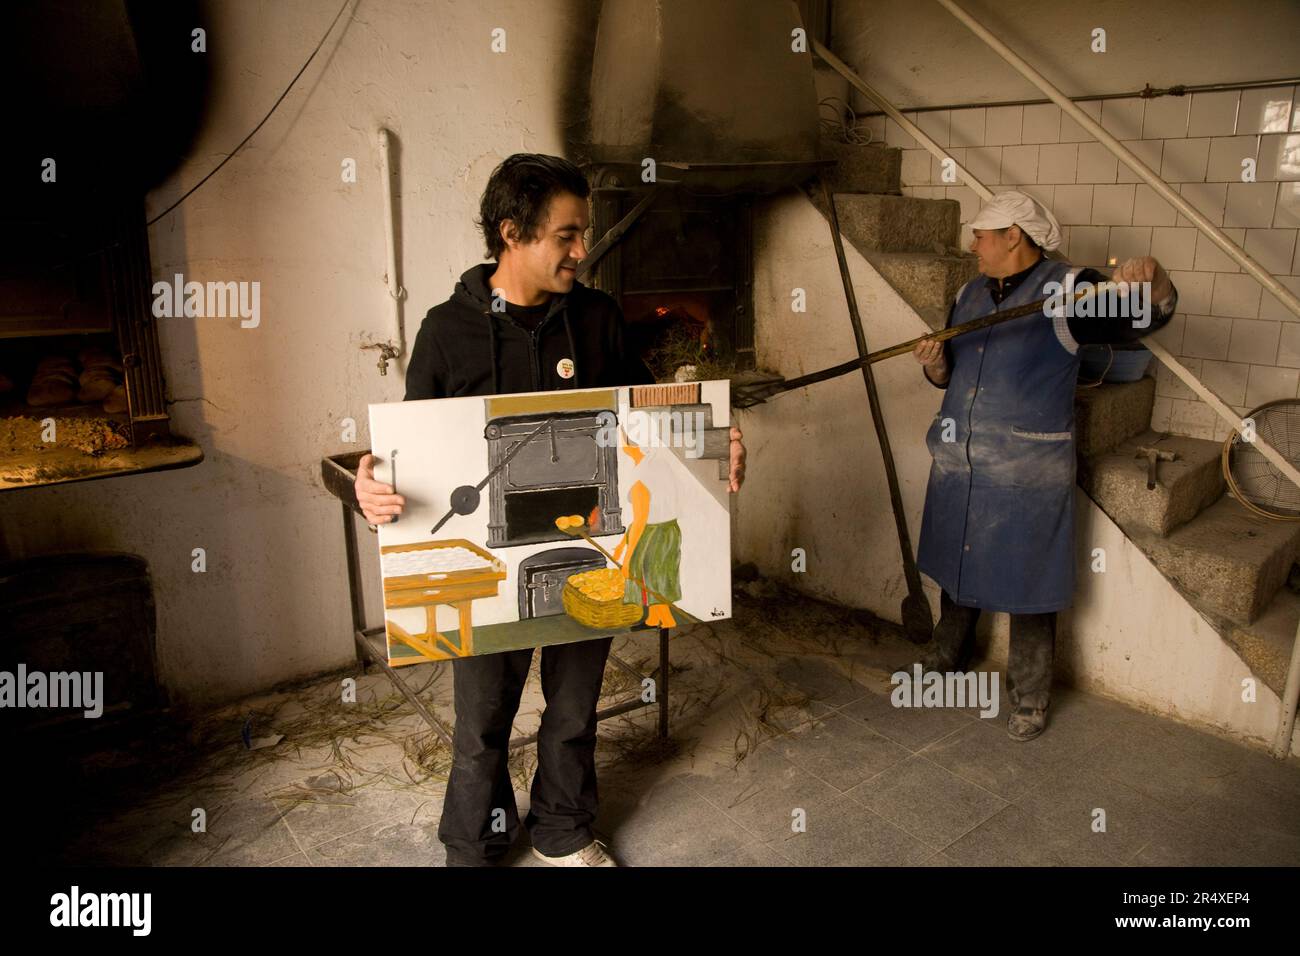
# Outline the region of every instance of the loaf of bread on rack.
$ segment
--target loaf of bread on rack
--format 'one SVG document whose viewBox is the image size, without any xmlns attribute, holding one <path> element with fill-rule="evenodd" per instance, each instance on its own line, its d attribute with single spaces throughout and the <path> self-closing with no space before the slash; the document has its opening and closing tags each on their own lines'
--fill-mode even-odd
<svg viewBox="0 0 1300 956">
<path fill-rule="evenodd" d="M 80 402 L 98 402 L 107 399 L 121 382 L 122 365 L 107 352 L 97 347 L 86 347 L 77 354 L 83 369 L 78 379 L 80 387 L 77 397 Z"/>
<path fill-rule="evenodd" d="M 27 395 L 28 405 L 39 407 L 63 404 L 72 400 L 77 392 L 77 373 L 73 360 L 60 356 L 49 356 L 40 360 L 35 371 Z"/>
<path fill-rule="evenodd" d="M 128 407 L 126 392 L 125 388 L 123 384 L 117 384 L 104 401 L 103 408 L 106 413 L 113 414 L 126 411 Z"/>
</svg>

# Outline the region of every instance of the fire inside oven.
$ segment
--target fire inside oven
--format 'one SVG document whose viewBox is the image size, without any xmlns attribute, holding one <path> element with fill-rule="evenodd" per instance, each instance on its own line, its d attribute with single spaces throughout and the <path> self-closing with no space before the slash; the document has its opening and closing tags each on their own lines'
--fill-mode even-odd
<svg viewBox="0 0 1300 956">
<path fill-rule="evenodd" d="M 570 539 L 554 525 L 556 517 L 577 514 L 586 519 L 593 535 L 622 533 L 617 477 L 617 441 L 600 441 L 601 434 L 610 435 L 612 413 L 593 410 L 573 413 L 535 414 L 492 419 L 485 429 L 490 465 L 495 472 L 489 484 L 489 548 Z"/>
<path fill-rule="evenodd" d="M 642 356 L 658 380 L 671 380 L 678 368 L 688 365 L 720 371 L 754 367 L 752 283 L 752 200 L 747 196 L 710 197 L 670 192 L 666 185 L 658 199 L 596 265 L 593 284 L 617 298 L 626 318 L 629 344 Z M 603 234 L 635 207 L 643 192 L 595 186 L 593 220 L 597 235 Z"/>
</svg>

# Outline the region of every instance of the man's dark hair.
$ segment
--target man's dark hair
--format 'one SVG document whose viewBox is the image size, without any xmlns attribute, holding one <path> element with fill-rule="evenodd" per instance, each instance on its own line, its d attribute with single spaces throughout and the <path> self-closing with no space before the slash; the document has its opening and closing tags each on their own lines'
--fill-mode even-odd
<svg viewBox="0 0 1300 956">
<path fill-rule="evenodd" d="M 488 257 L 497 261 L 506 247 L 500 233 L 500 224 L 507 219 L 514 224 L 516 236 L 523 242 L 534 240 L 544 219 L 550 199 L 561 193 L 569 193 L 586 200 L 590 192 L 587 181 L 577 166 L 564 158 L 542 154 L 517 153 L 506 158 L 491 174 L 480 203 L 480 217 L 477 223 L 483 231 Z"/>
</svg>

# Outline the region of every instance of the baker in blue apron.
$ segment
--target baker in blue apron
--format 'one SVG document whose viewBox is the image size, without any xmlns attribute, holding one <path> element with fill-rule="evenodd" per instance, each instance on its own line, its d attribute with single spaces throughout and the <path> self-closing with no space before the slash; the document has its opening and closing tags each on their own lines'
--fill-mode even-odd
<svg viewBox="0 0 1300 956">
<path fill-rule="evenodd" d="M 1012 708 L 1007 731 L 1016 740 L 1030 740 L 1044 731 L 1050 693 L 1057 612 L 1071 605 L 1074 586 L 1074 401 L 1081 344 L 1131 342 L 1162 327 L 1174 313 L 1177 295 L 1164 269 L 1151 257 L 1123 261 L 1110 278 L 1136 290 L 1122 310 L 1100 298 L 1087 317 L 1071 314 L 1058 293 L 1054 307 L 949 341 L 920 343 L 914 352 L 929 382 L 947 391 L 926 437 L 932 462 L 917 557 L 919 569 L 941 585 L 941 616 L 921 663 L 924 669 L 944 672 L 964 669 L 974 647 L 975 626 L 981 611 L 1007 612 L 1011 617 L 1007 683 Z M 1051 212 L 1027 194 L 1011 191 L 996 195 L 971 222 L 981 276 L 961 288 L 949 314 L 949 326 L 1053 297 L 1064 286 L 1106 281 L 1102 273 L 1043 256 L 1060 245 L 1060 227 Z"/>
</svg>

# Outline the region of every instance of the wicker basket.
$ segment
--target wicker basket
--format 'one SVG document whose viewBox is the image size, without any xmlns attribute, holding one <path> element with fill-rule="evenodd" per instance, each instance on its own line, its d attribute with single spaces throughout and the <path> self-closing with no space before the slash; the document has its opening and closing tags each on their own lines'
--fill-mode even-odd
<svg viewBox="0 0 1300 956">
<path fill-rule="evenodd" d="M 643 613 L 643 608 L 638 605 L 625 604 L 620 598 L 603 601 L 596 601 L 584 594 L 572 585 L 566 582 L 562 590 L 562 603 L 566 613 L 585 626 L 602 629 L 627 627 L 640 621 Z"/>
</svg>

